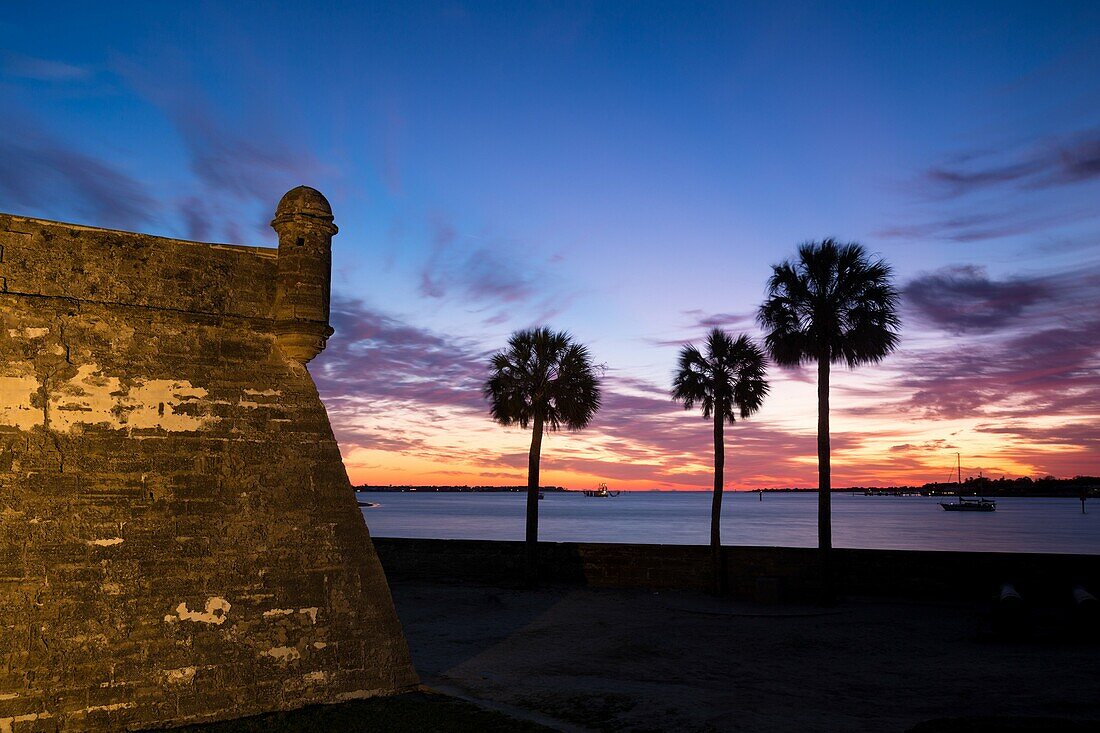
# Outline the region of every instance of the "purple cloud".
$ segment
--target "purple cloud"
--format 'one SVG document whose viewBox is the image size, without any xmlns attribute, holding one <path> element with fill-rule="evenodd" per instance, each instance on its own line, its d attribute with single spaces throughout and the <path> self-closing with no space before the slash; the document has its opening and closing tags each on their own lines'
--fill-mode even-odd
<svg viewBox="0 0 1100 733">
<path fill-rule="evenodd" d="M 206 241 L 210 233 L 210 223 L 206 215 L 208 210 L 203 201 L 193 196 L 185 199 L 178 204 L 178 211 L 185 224 L 188 238 L 195 241 Z"/>
<path fill-rule="evenodd" d="M 425 443 L 424 436 L 435 431 L 428 426 L 423 433 L 372 424 L 370 414 L 392 407 L 418 415 L 425 424 L 463 416 L 490 421 L 481 390 L 490 354 L 475 344 L 410 325 L 350 299 L 336 298 L 331 315 L 336 334 L 309 369 L 329 410 L 336 436 L 344 443 L 395 453 L 428 456 L 441 466 L 452 465 L 482 473 L 481 467 L 523 469 L 526 454 L 502 455 L 492 450 L 445 448 Z M 609 376 L 605 382 L 604 406 L 584 436 L 618 456 L 611 462 L 592 457 L 587 439 L 578 445 L 558 439 L 547 445 L 544 470 L 584 471 L 615 480 L 652 480 L 654 485 L 707 487 L 710 475 L 685 468 L 689 464 L 708 463 L 713 440 L 709 422 L 675 404 L 662 386 L 632 377 Z M 742 421 L 728 431 L 730 479 L 747 481 L 804 472 L 798 456 L 813 454 L 815 443 L 812 435 L 795 435 L 752 421 Z M 852 442 L 841 434 L 833 444 L 842 447 Z"/>
<path fill-rule="evenodd" d="M 984 415 L 1001 417 L 1075 415 L 1100 409 L 1100 372 L 1096 371 L 1100 349 L 1100 319 L 1093 317 L 1076 325 L 1026 332 L 1002 341 L 977 341 L 954 348 L 902 355 L 899 366 L 901 373 L 892 386 L 909 396 L 898 402 L 887 401 L 851 409 L 853 414 L 873 414 L 887 416 L 910 412 L 933 418 L 957 418 Z"/>
<path fill-rule="evenodd" d="M 984 151 L 956 157 L 953 162 L 931 167 L 922 174 L 921 178 L 929 195 L 936 197 L 956 197 L 1013 183 L 1028 190 L 1079 183 L 1100 177 L 1100 128 L 1093 128 L 1065 137 L 1048 139 L 1023 149 L 1006 151 L 1002 156 L 1003 162 L 989 159 L 998 156 Z"/>
<path fill-rule="evenodd" d="M 228 241 L 241 242 L 242 235 L 236 223 L 240 220 L 240 202 L 253 203 L 263 208 L 266 215 L 256 222 L 255 230 L 263 236 L 272 235 L 267 225 L 269 210 L 282 194 L 294 186 L 314 181 L 330 173 L 329 169 L 277 127 L 279 105 L 274 100 L 250 99 L 247 108 L 253 112 L 245 123 L 233 126 L 218 116 L 214 106 L 198 87 L 184 83 L 167 87 L 140 65 L 117 59 L 114 69 L 133 89 L 161 111 L 176 129 L 189 156 L 191 168 L 203 190 L 197 197 L 203 202 L 202 207 L 182 205 L 180 212 L 188 231 L 221 231 Z"/>
<path fill-rule="evenodd" d="M 333 301 L 331 319 L 336 335 L 311 369 L 319 389 L 327 402 L 340 403 L 348 401 L 396 401 L 428 407 L 453 407 L 482 411 L 481 383 L 485 377 L 488 354 L 467 342 L 402 323 L 391 317 L 369 308 L 360 302 L 337 297 Z"/>
<path fill-rule="evenodd" d="M 932 206 L 922 221 L 895 223 L 876 232 L 879 236 L 904 239 L 932 238 L 965 243 L 986 241 L 1063 228 L 1070 223 L 1096 218 L 1096 207 L 1073 203 L 1064 194 L 1048 202 L 1043 213 L 1036 213 L 1034 197 L 1039 192 L 1100 181 L 1100 131 L 1099 127 L 1021 145 L 971 151 L 954 155 L 921 171 L 908 187 L 922 204 Z"/>
<path fill-rule="evenodd" d="M 666 339 L 648 338 L 644 339 L 646 343 L 661 347 L 679 347 L 701 337 L 703 333 L 714 328 L 719 328 L 735 331 L 747 331 L 753 334 L 758 334 L 754 313 L 709 313 L 699 309 L 689 309 L 681 312 L 688 319 L 684 329 L 685 336 L 681 338 Z"/>
<path fill-rule="evenodd" d="M 1071 419 L 1100 410 L 1100 316 L 1095 307 L 1100 301 L 1100 266 L 1037 277 L 1017 277 L 991 282 L 979 268 L 957 268 L 918 278 L 905 288 L 907 305 L 913 310 L 914 320 L 942 329 L 959 339 L 922 349 L 906 348 L 891 361 L 892 379 L 880 389 L 883 395 L 900 395 L 894 399 L 863 400 L 844 410 L 852 415 L 894 418 L 902 414 L 932 419 L 951 419 L 984 416 L 1005 420 L 1060 416 Z"/>
<path fill-rule="evenodd" d="M 955 334 L 971 331 L 984 332 L 1000 329 L 1012 324 L 1030 307 L 1054 296 L 1045 278 L 1019 278 L 999 281 L 990 279 L 983 268 L 969 265 L 949 267 L 911 280 L 903 289 L 903 296 L 919 317 L 936 326 Z"/>
<path fill-rule="evenodd" d="M 1039 475 L 1072 476 L 1100 474 L 1100 424 L 1068 421 L 1064 424 L 1052 427 L 1037 427 L 1018 421 L 977 426 L 977 431 L 1001 436 L 1007 441 L 1013 441 L 1025 446 L 1043 445 L 1056 446 L 1071 446 L 1075 449 L 1036 453 L 1034 457 Z"/>
<path fill-rule="evenodd" d="M 601 445 L 613 451 L 620 460 L 620 469 L 608 468 L 604 476 L 625 480 L 632 478 L 647 467 L 655 482 L 707 488 L 711 473 L 684 471 L 687 464 L 709 464 L 713 454 L 713 433 L 710 421 L 703 419 L 698 411 L 686 411 L 669 397 L 667 391 L 656 385 L 645 383 L 643 394 L 638 394 L 638 380 L 623 381 L 610 376 L 605 383 L 604 405 L 590 429 L 601 437 Z M 763 485 L 778 476 L 802 475 L 806 471 L 800 459 L 816 451 L 816 437 L 809 433 L 792 433 L 758 420 L 744 420 L 726 429 L 728 477 L 732 480 Z M 856 445 L 861 438 L 839 433 L 834 435 L 834 446 L 838 451 Z M 624 467 L 632 466 L 627 474 Z"/>
<path fill-rule="evenodd" d="M 506 470 L 522 471 L 524 454 L 440 443 L 437 423 L 467 420 L 490 422 L 481 393 L 488 353 L 474 343 L 414 326 L 354 301 L 337 298 L 332 309 L 337 334 L 311 368 L 329 410 L 337 436 L 344 444 L 424 458 L 459 475 L 512 476 Z M 968 339 L 966 349 L 936 347 L 924 351 L 903 353 L 891 363 L 899 369 L 891 384 L 875 389 L 848 388 L 834 406 L 838 415 L 962 417 L 988 415 L 1009 426 L 1037 415 L 1066 415 L 1073 424 L 1083 408 L 1100 408 L 1100 373 L 1097 369 L 1100 317 L 1075 317 L 1074 303 L 1095 297 L 1094 272 L 1042 278 L 1047 289 L 1029 307 L 1026 329 L 992 331 Z M 710 423 L 672 401 L 663 385 L 613 373 L 605 378 L 604 406 L 589 429 L 576 439 L 555 439 L 546 444 L 543 471 L 562 471 L 622 482 L 651 482 L 654 486 L 707 488 L 713 438 Z M 796 433 L 757 420 L 747 420 L 727 429 L 727 470 L 732 482 L 761 486 L 787 485 L 793 476 L 814 483 L 804 458 L 815 455 L 816 443 L 811 427 Z M 832 436 L 837 484 L 876 484 L 885 476 L 927 475 L 929 457 L 950 449 L 950 437 L 918 444 L 898 442 L 877 460 L 861 452 L 858 463 L 844 459 L 847 451 L 860 451 L 873 436 L 843 431 Z M 369 416 L 391 410 L 416 415 L 424 428 L 382 425 Z M 1073 438 L 1078 430 L 1071 425 L 1044 438 L 1051 443 L 1085 444 Z M 1088 462 L 1078 457 L 1075 462 L 1049 462 L 1050 471 L 1061 475 Z M 1011 433 L 1021 442 L 1032 434 L 1023 430 Z M 891 403 L 880 396 L 893 392 L 903 396 Z M 962 277 L 982 277 L 978 270 L 962 270 Z M 1004 472 L 998 466 L 984 466 L 988 472 Z"/>
<path fill-rule="evenodd" d="M 938 281 L 914 305 L 925 320 L 956 334 L 968 333 L 966 341 L 947 347 L 903 352 L 897 361 L 898 376 L 892 386 L 908 395 L 901 403 L 886 401 L 854 409 L 855 413 L 889 415 L 898 410 L 934 417 L 953 418 L 985 414 L 1003 417 L 1045 415 L 1077 415 L 1100 408 L 1100 317 L 1095 306 L 1100 300 L 1100 268 L 1095 267 L 1039 278 L 1017 278 L 1000 284 L 983 281 L 979 271 L 963 271 L 963 278 Z M 966 293 L 966 278 L 976 278 L 976 292 Z M 1018 317 L 1026 308 L 1026 318 Z"/>
<path fill-rule="evenodd" d="M 1095 212 L 1082 210 L 1064 211 L 1043 215 L 1034 215 L 1017 210 L 1005 211 L 1000 210 L 980 213 L 969 212 L 965 214 L 953 216 L 943 216 L 927 222 L 905 225 L 896 225 L 880 229 L 875 234 L 884 238 L 908 239 L 933 238 L 963 243 L 979 242 L 1032 233 L 1060 227 L 1070 223 L 1095 216 Z"/>
<path fill-rule="evenodd" d="M 1000 166 L 992 166 L 984 169 L 970 170 L 959 168 L 932 167 L 924 172 L 924 180 L 936 188 L 947 191 L 952 195 L 962 195 L 974 189 L 1020 180 L 1043 170 L 1045 165 L 1039 160 L 1029 160 Z"/>
<path fill-rule="evenodd" d="M 120 170 L 95 157 L 80 152 L 45 132 L 41 126 L 29 119 L 16 117 L 15 111 L 10 105 L 0 109 L 0 125 L 5 131 L 0 137 L 0 208 L 8 210 L 22 209 L 32 212 L 41 212 L 44 205 L 51 206 L 45 213 L 53 211 L 51 202 L 65 202 L 80 215 L 96 225 L 120 228 L 132 228 L 153 218 L 158 206 L 138 182 Z"/>
<path fill-rule="evenodd" d="M 189 94 L 187 100 L 173 99 L 168 104 L 169 116 L 180 132 L 191 155 L 191 167 L 199 179 L 215 191 L 229 194 L 241 199 L 272 201 L 301 179 L 311 177 L 318 167 L 315 161 L 303 154 L 296 153 L 298 146 L 281 145 L 262 131 L 250 130 L 247 135 L 237 134 L 216 122 L 208 110 Z M 267 140 L 257 140 L 258 131 Z"/>
<path fill-rule="evenodd" d="M 536 281 L 547 277 L 542 268 L 527 259 L 521 260 L 510 255 L 507 250 L 516 248 L 515 243 L 492 241 L 485 243 L 484 239 L 461 235 L 455 225 L 447 218 L 437 215 L 432 218 L 432 252 L 421 270 L 419 290 L 422 296 L 438 299 L 454 296 L 488 308 L 510 307 L 535 300 L 537 295 Z M 512 314 L 503 311 L 489 316 L 486 321 L 490 324 L 500 322 Z M 546 302 L 536 306 L 545 311 L 551 310 Z"/>
<path fill-rule="evenodd" d="M 751 313 L 706 313 L 697 309 L 684 311 L 684 315 L 690 318 L 692 322 L 690 328 L 708 330 L 714 328 L 734 329 L 739 328 L 753 328 L 755 324 L 755 315 Z"/>
<path fill-rule="evenodd" d="M 1060 148 L 1056 151 L 1057 163 L 1053 165 L 1047 182 L 1055 184 L 1066 184 L 1089 180 L 1100 177 L 1100 130 L 1093 130 L 1081 136 L 1071 144 Z"/>
<path fill-rule="evenodd" d="M 910 453 L 914 452 L 925 453 L 930 453 L 936 455 L 942 455 L 944 452 L 955 449 L 955 445 L 944 439 L 935 439 L 915 444 L 907 443 L 890 446 L 889 451 L 893 453 Z"/>
</svg>

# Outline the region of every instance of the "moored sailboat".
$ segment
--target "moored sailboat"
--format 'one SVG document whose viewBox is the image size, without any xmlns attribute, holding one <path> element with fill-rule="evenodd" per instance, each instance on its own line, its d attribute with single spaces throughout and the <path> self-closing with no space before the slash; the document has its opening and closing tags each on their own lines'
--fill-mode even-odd
<svg viewBox="0 0 1100 733">
<path fill-rule="evenodd" d="M 983 498 L 968 498 L 961 495 L 962 480 L 961 479 L 961 456 L 957 452 L 957 493 L 955 502 L 940 502 L 940 506 L 946 511 L 991 512 L 995 511 L 996 507 L 996 501 Z"/>
</svg>

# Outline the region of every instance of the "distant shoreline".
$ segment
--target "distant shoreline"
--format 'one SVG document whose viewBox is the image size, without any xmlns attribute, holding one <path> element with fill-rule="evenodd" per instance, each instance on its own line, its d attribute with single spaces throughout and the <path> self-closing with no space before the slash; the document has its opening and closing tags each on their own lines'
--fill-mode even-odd
<svg viewBox="0 0 1100 733">
<path fill-rule="evenodd" d="M 1100 477 L 1081 476 L 1070 479 L 1043 478 L 1039 479 L 990 480 L 983 478 L 968 479 L 961 484 L 949 483 L 930 483 L 919 486 L 869 487 L 849 487 L 832 489 L 832 493 L 863 494 L 877 496 L 921 496 L 932 497 L 961 495 L 966 496 L 1054 498 L 1100 498 Z M 527 486 L 415 485 L 363 485 L 354 487 L 356 492 L 371 493 L 392 493 L 411 492 L 434 493 L 521 493 L 527 491 Z M 738 493 L 817 493 L 817 488 L 787 487 L 727 490 Z M 629 490 L 624 491 L 676 493 L 696 491 L 709 493 L 709 489 L 678 490 L 654 488 Z M 581 493 L 584 489 L 570 489 L 559 486 L 539 487 L 542 493 Z"/>
<path fill-rule="evenodd" d="M 527 491 L 527 486 L 476 486 L 420 485 L 362 485 L 354 487 L 356 492 L 413 492 L 436 493 L 518 493 Z M 575 491 L 579 493 L 579 490 L 573 490 L 562 487 L 547 487 L 540 487 L 541 492 L 551 492 L 562 493 Z"/>
</svg>

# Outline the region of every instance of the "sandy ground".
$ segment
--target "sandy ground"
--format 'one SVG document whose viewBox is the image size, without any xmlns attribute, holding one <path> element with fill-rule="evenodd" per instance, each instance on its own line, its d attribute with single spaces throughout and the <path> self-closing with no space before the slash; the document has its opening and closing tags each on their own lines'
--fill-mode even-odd
<svg viewBox="0 0 1100 733">
<path fill-rule="evenodd" d="M 984 640 L 980 633 L 980 608 L 970 605 L 922 605 L 864 601 L 847 601 L 832 609 L 760 605 L 718 600 L 699 593 L 553 588 L 525 591 L 464 584 L 412 581 L 392 583 L 393 596 L 423 683 L 529 717 L 563 730 L 650 731 L 903 731 L 923 721 L 954 716 L 1037 716 L 1100 721 L 1100 645 L 1045 639 L 1012 643 Z"/>
</svg>

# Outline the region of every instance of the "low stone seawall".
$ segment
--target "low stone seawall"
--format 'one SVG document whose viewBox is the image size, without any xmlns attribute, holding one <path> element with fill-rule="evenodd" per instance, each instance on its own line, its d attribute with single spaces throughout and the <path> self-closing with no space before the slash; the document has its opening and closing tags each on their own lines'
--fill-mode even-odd
<svg viewBox="0 0 1100 733">
<path fill-rule="evenodd" d="M 979 600 L 988 598 L 1005 582 L 1012 582 L 1026 599 L 1039 603 L 1068 603 L 1073 586 L 1080 584 L 1100 594 L 1100 556 L 1081 555 L 834 549 L 835 572 L 840 593 L 851 596 L 949 600 Z M 706 590 L 711 578 L 709 547 L 702 546 L 591 543 L 540 543 L 540 576 L 545 582 L 586 585 L 591 587 Z M 523 542 L 503 541 L 375 538 L 374 544 L 389 579 L 428 579 L 517 584 L 523 579 Z M 734 598 L 767 602 L 797 601 L 813 597 L 821 574 L 816 549 L 771 547 L 724 547 L 723 551 L 729 587 Z"/>
</svg>

